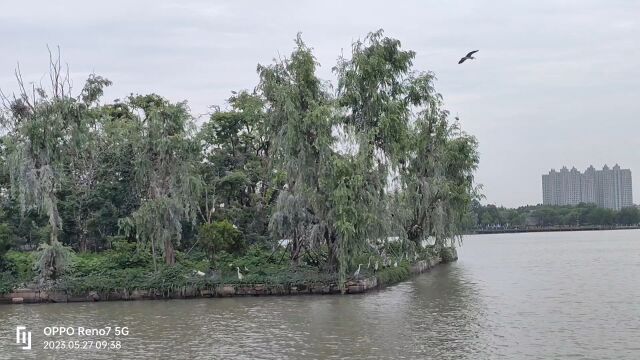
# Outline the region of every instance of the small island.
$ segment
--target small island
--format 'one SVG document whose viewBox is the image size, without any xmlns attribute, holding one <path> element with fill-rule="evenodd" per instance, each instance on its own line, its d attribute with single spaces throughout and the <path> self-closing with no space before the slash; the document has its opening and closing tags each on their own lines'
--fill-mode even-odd
<svg viewBox="0 0 640 360">
<path fill-rule="evenodd" d="M 319 78 L 313 50 L 298 35 L 293 53 L 268 65 L 257 65 L 258 81 L 254 90 L 232 91 L 227 105 L 216 107 L 208 119 L 192 115 L 185 101 L 176 102 L 156 94 L 133 95 L 105 102 L 104 93 L 112 81 L 97 75 L 90 75 L 81 89 L 72 88 L 65 68 L 56 54 L 51 54 L 49 84 L 32 86 L 18 71 L 16 92 L 3 92 L 0 121 L 8 131 L 1 136 L 0 293 L 3 302 L 85 301 L 180 297 L 317 293 L 356 293 L 393 283 L 457 258 L 456 251 L 472 201 L 479 198 L 472 177 L 478 163 L 477 143 L 443 107 L 442 96 L 434 89 L 435 74 L 413 68 L 414 53 L 379 30 L 353 44 L 351 54 L 334 64 L 335 84 Z"/>
</svg>

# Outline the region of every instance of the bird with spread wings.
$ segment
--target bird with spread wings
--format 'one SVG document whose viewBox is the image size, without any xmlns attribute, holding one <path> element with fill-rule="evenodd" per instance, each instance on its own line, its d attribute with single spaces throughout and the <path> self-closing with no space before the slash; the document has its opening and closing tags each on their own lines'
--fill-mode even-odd
<svg viewBox="0 0 640 360">
<path fill-rule="evenodd" d="M 473 53 L 474 54 L 480 50 L 476 50 L 469 52 L 467 55 L 459 60 L 458 64 L 462 64 L 464 61 L 472 59 L 476 59 L 473 57 Z"/>
</svg>

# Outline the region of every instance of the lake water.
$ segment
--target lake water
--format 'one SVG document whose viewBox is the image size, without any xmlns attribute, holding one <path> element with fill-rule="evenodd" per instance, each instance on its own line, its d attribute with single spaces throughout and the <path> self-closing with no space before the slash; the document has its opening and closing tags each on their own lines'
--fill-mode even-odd
<svg viewBox="0 0 640 360">
<path fill-rule="evenodd" d="M 640 359 L 640 230 L 484 235 L 466 237 L 457 263 L 442 266 L 408 281 L 374 293 L 346 296 L 259 297 L 243 298 L 0 306 L 0 359 L 26 358 L 93 359 L 121 358 L 126 359 L 161 358 L 194 359 L 318 359 L 335 358 L 380 359 Z M 118 337 L 121 349 L 96 349 L 95 342 L 91 350 L 44 350 L 44 342 L 58 340 L 88 342 L 115 341 L 115 326 L 126 327 L 130 335 Z M 32 350 L 22 350 L 16 343 L 16 325 L 25 325 L 32 333 Z M 76 336 L 45 337 L 43 333 L 45 326 L 75 327 Z M 110 336 L 77 336 L 77 327 L 102 329 L 108 326 L 112 328 Z"/>
</svg>

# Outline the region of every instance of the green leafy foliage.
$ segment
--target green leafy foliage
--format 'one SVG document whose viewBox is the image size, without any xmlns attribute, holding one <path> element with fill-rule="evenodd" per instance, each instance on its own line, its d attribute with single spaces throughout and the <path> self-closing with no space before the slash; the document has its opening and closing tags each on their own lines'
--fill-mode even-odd
<svg viewBox="0 0 640 360">
<path fill-rule="evenodd" d="M 0 224 L 0 267 L 2 265 L 6 252 L 9 251 L 12 245 L 12 233 L 9 228 L 8 224 Z"/>
<path fill-rule="evenodd" d="M 19 286 L 19 283 L 16 279 L 15 275 L 9 272 L 6 272 L 0 271 L 0 294 L 10 293 L 13 289 Z"/>
<path fill-rule="evenodd" d="M 253 91 L 233 91 L 225 107 L 217 107 L 197 131 L 186 102 L 173 102 L 157 94 L 136 95 L 102 104 L 103 89 L 112 82 L 92 74 L 78 95 L 71 95 L 68 84 L 60 81 L 60 61 L 52 62 L 52 90 L 27 91 L 19 77 L 19 96 L 4 101 L 0 121 L 8 130 L 0 136 L 0 191 L 0 208 L 0 256 L 10 248 L 29 251 L 41 244 L 35 265 L 42 280 L 56 279 L 62 288 L 77 292 L 84 289 L 155 288 L 165 291 L 189 284 L 203 286 L 226 281 L 291 283 L 324 279 L 342 285 L 359 264 L 402 262 L 437 250 L 422 248 L 424 241 L 434 237 L 438 248 L 454 245 L 465 225 L 474 222 L 468 211 L 478 197 L 472 178 L 478 162 L 477 141 L 452 122 L 434 85 L 436 75 L 414 68 L 415 53 L 378 30 L 357 41 L 334 68 L 337 84 L 320 79 L 313 51 L 298 34 L 290 56 L 258 67 L 259 82 Z M 12 264 L 3 274 L 23 282 L 27 273 Z M 626 210 L 617 221 L 632 222 L 636 214 Z M 401 270 L 389 270 L 389 280 L 402 278 Z M 595 211 L 586 217 L 605 217 Z"/>
<path fill-rule="evenodd" d="M 99 254 L 93 253 L 86 253 L 77 255 L 73 265 L 73 273 L 79 275 L 85 275 L 97 272 L 130 268 L 134 268 L 151 269 L 152 261 L 151 255 L 148 249 L 135 243 L 130 243 L 125 240 L 120 239 L 112 242 L 112 248 Z"/>
<path fill-rule="evenodd" d="M 4 261 L 0 269 L 11 274 L 18 282 L 27 283 L 32 281 L 36 275 L 35 269 L 36 257 L 34 253 L 28 252 L 12 251 L 5 253 Z"/>
<path fill-rule="evenodd" d="M 410 271 L 409 267 L 407 263 L 401 263 L 396 267 L 388 267 L 383 269 L 376 274 L 378 281 L 378 286 L 384 286 L 400 282 L 408 279 L 410 275 Z"/>
<path fill-rule="evenodd" d="M 219 252 L 224 251 L 231 254 L 241 254 L 246 246 L 242 233 L 227 220 L 223 220 L 208 224 L 208 223 L 200 225 L 198 233 L 198 239 L 200 243 L 207 251 L 212 258 Z"/>
<path fill-rule="evenodd" d="M 125 231 L 130 234 L 134 228 L 137 240 L 150 244 L 155 261 L 156 248 L 162 246 L 160 251 L 164 254 L 166 264 L 171 265 L 175 264 L 175 246 L 179 244 L 182 237 L 182 221 L 186 220 L 196 224 L 197 204 L 202 185 L 196 169 L 197 147 L 190 137 L 193 125 L 185 103 L 174 104 L 155 94 L 143 96 L 130 96 L 127 105 L 132 110 L 130 120 L 139 131 L 133 134 L 133 152 L 135 168 L 135 184 L 141 193 L 146 194 L 139 207 L 122 224 Z"/>
</svg>

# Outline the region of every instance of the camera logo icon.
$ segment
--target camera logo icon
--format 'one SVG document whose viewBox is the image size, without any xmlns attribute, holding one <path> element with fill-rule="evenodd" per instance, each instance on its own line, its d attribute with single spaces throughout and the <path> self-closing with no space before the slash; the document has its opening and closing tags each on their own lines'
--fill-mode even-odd
<svg viewBox="0 0 640 360">
<path fill-rule="evenodd" d="M 27 331 L 25 326 L 17 326 L 16 329 L 16 344 L 21 345 L 25 345 L 21 348 L 24 350 L 31 350 L 31 331 Z"/>
</svg>

